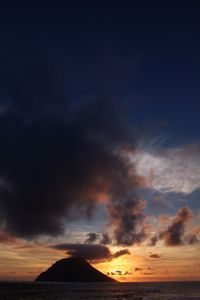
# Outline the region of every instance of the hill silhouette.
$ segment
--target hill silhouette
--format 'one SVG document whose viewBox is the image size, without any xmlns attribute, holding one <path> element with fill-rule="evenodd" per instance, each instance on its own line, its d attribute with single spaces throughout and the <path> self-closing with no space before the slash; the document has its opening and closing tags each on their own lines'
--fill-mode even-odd
<svg viewBox="0 0 200 300">
<path fill-rule="evenodd" d="M 44 272 L 43 272 L 34 280 L 36 281 L 47 282 L 116 282 L 115 280 L 105 275 L 99 271 L 97 270 L 92 266 L 84 259 L 79 257 L 69 257 L 71 258 L 62 259 L 58 261 L 49 268 Z"/>
</svg>

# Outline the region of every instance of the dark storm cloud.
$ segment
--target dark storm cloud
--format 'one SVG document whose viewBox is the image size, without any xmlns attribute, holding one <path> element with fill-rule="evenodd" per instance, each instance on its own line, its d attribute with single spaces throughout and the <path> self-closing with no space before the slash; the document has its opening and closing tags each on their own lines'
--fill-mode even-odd
<svg viewBox="0 0 200 300">
<path fill-rule="evenodd" d="M 1 181 L 0 190 L 0 213 L 4 219 L 7 231 L 17 236 L 29 238 L 42 234 L 53 235 L 63 234 L 66 227 L 67 222 L 78 217 L 91 217 L 96 202 L 100 200 L 102 194 L 108 196 L 111 222 L 115 228 L 114 235 L 118 245 L 129 245 L 143 241 L 145 234 L 142 224 L 144 216 L 140 207 L 140 201 L 133 191 L 138 185 L 138 179 L 134 172 L 130 175 L 126 160 L 121 154 L 122 150 L 127 149 L 134 146 L 133 136 L 122 113 L 123 109 L 119 103 L 106 99 L 100 99 L 93 101 L 68 101 L 66 80 L 62 65 L 52 63 L 44 57 L 18 64 L 14 70 L 12 59 L 1 72 L 2 86 L 2 109 L 0 115 L 0 177 Z M 104 236 L 103 243 L 108 243 L 109 239 Z"/>
<path fill-rule="evenodd" d="M 195 235 L 191 235 L 185 236 L 185 231 L 187 223 L 189 223 L 192 219 L 193 215 L 192 213 L 192 209 L 188 207 L 181 207 L 178 212 L 174 218 L 172 222 L 166 229 L 162 231 L 156 236 L 152 237 L 150 241 L 150 245 L 153 246 L 160 240 L 164 240 L 164 244 L 167 246 L 177 246 L 185 244 L 193 244 L 197 242 L 197 238 Z"/>
<path fill-rule="evenodd" d="M 113 140 L 111 134 L 103 116 L 104 110 L 100 104 L 83 111 L 79 116 L 71 116 L 66 113 L 65 119 L 57 116 L 40 118 L 28 124 L 21 116 L 7 114 L 0 117 L 1 127 L 0 139 L 1 141 L 1 159 L 0 173 L 5 182 L 10 185 L 10 190 L 6 186 L 1 186 L 1 194 L 0 207 L 6 219 L 7 229 L 15 234 L 25 236 L 40 234 L 59 234 L 63 232 L 63 224 L 65 219 L 69 219 L 69 213 L 70 209 L 79 206 L 79 211 L 90 215 L 91 209 L 97 198 L 99 193 L 106 192 L 118 172 L 126 172 L 122 162 L 109 148 L 116 137 L 114 133 Z M 96 110 L 102 109 L 96 117 Z M 108 133 L 103 134 L 107 127 Z"/>
<path fill-rule="evenodd" d="M 65 250 L 68 255 L 82 257 L 88 260 L 93 261 L 111 260 L 119 257 L 125 255 L 130 254 L 130 252 L 126 249 L 120 250 L 113 254 L 111 252 L 109 248 L 105 246 L 98 244 L 69 244 L 65 243 L 67 244 L 60 244 L 52 246 L 53 249 L 60 250 Z"/>
</svg>

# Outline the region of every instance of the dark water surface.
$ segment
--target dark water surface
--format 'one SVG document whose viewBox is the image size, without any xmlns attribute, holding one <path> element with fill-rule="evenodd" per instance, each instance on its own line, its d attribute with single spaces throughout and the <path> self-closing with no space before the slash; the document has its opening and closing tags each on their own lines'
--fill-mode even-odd
<svg viewBox="0 0 200 300">
<path fill-rule="evenodd" d="M 150 283 L 90 283 L 92 284 L 84 283 L 73 283 L 71 284 L 65 283 L 6 283 L 0 282 L 0 300 L 66 300 L 70 299 L 79 300 L 87 299 L 106 300 L 110 299 L 117 300 L 159 300 L 200 300 L 200 282 L 184 282 Z"/>
</svg>

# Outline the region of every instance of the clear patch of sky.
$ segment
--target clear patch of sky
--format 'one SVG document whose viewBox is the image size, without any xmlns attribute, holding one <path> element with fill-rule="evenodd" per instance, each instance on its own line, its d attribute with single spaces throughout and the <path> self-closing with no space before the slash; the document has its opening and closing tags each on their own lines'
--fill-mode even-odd
<svg viewBox="0 0 200 300">
<path fill-rule="evenodd" d="M 147 200 L 147 205 L 145 209 L 145 213 L 148 215 L 152 215 L 156 217 L 160 215 L 160 214 L 164 214 L 175 215 L 180 208 L 184 206 L 187 206 L 193 209 L 194 213 L 194 214 L 198 214 L 199 210 L 199 204 L 197 200 L 200 196 L 200 191 L 199 189 L 191 193 L 192 194 L 185 195 L 181 193 L 172 193 L 174 192 L 167 193 L 163 193 L 147 188 L 145 189 L 138 189 L 137 191 L 139 195 L 143 198 Z"/>
</svg>

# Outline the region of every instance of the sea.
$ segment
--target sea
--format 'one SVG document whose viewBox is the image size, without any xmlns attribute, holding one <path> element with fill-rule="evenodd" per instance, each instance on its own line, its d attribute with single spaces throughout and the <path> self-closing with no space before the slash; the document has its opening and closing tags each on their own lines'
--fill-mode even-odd
<svg viewBox="0 0 200 300">
<path fill-rule="evenodd" d="M 183 282 L 137 283 L 60 283 L 18 282 L 0 282 L 0 300 L 72 300 L 70 299 L 77 300 L 106 300 L 110 299 L 115 300 L 195 300 L 200 299 L 200 282 Z"/>
</svg>

